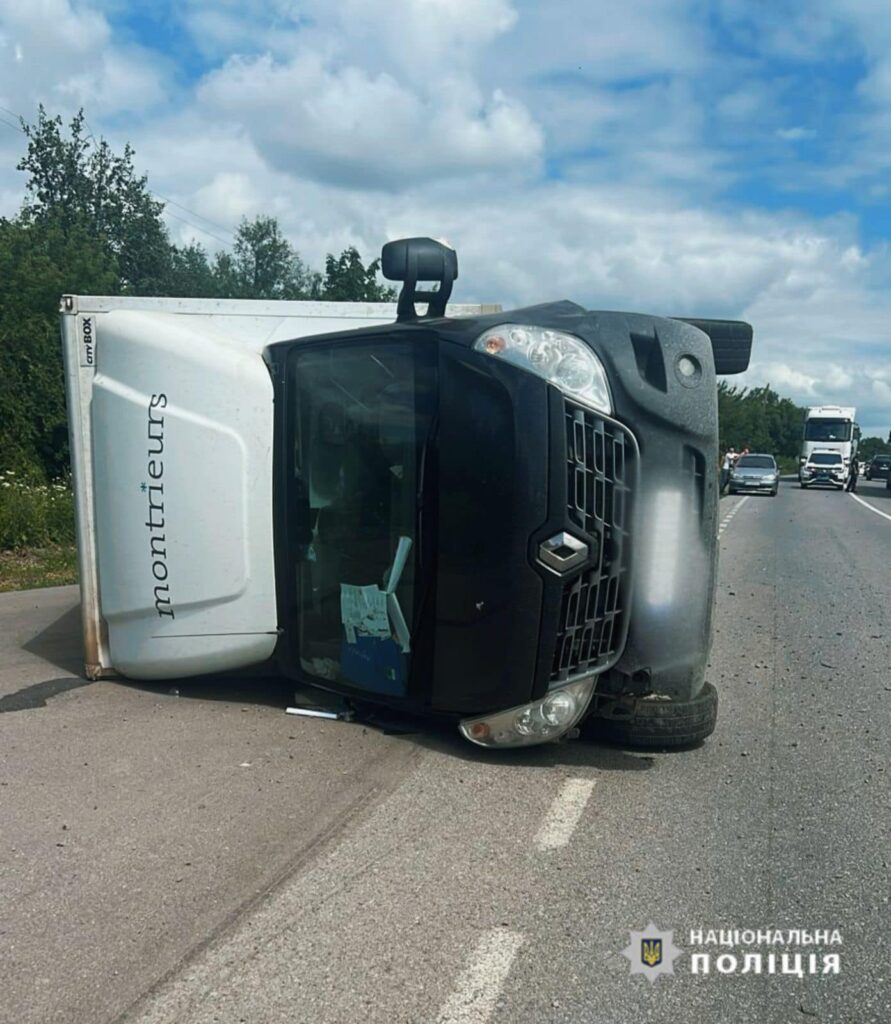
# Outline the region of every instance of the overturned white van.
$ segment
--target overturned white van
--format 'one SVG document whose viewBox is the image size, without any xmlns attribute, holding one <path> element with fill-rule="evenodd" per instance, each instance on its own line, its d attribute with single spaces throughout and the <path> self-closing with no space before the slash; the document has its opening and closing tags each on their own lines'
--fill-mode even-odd
<svg viewBox="0 0 891 1024">
<path fill-rule="evenodd" d="M 688 743 L 713 729 L 717 698 L 705 682 L 716 568 L 716 374 L 745 370 L 753 335 L 747 324 L 597 312 L 563 301 L 503 313 L 499 306 L 445 306 L 458 270 L 455 252 L 428 239 L 409 239 L 384 246 L 384 274 L 404 282 L 398 305 L 65 296 L 61 309 L 76 504 L 87 674 L 161 680 L 270 663 L 285 675 L 355 697 L 454 718 L 467 738 L 487 746 L 511 746 L 551 740 L 593 713 L 630 742 Z M 436 291 L 419 291 L 419 281 L 436 281 Z"/>
</svg>

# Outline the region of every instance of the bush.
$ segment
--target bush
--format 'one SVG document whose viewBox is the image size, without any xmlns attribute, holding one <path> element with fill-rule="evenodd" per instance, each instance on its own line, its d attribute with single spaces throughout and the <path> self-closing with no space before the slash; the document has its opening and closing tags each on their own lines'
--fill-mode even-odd
<svg viewBox="0 0 891 1024">
<path fill-rule="evenodd" d="M 42 482 L 34 476 L 16 474 L 12 469 L 0 473 L 0 549 L 8 550 L 74 543 L 75 534 L 73 493 L 68 479 L 50 483 Z"/>
</svg>

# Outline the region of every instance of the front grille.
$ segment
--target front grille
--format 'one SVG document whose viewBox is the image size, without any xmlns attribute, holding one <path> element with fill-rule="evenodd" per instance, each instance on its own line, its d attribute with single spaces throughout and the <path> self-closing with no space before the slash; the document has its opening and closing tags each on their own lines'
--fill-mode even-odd
<svg viewBox="0 0 891 1024">
<path fill-rule="evenodd" d="M 550 683 L 562 681 L 572 676 L 605 668 L 619 652 L 625 637 L 629 575 L 630 533 L 634 481 L 637 473 L 637 446 L 631 433 L 615 422 L 605 419 L 588 409 L 567 401 L 565 405 L 568 519 L 599 553 L 596 563 L 565 585 L 563 594 Z"/>
</svg>

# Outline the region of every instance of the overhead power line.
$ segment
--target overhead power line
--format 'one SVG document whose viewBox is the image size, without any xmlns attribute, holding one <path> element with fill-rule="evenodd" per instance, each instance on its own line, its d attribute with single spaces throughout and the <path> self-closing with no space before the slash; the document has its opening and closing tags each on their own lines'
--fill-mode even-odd
<svg viewBox="0 0 891 1024">
<path fill-rule="evenodd" d="M 168 210 L 166 210 L 166 215 L 173 218 L 218 241 L 222 244 L 227 246 L 231 244 L 231 240 L 224 239 L 202 227 Z M 162 197 L 156 197 L 160 199 Z"/>
<path fill-rule="evenodd" d="M 216 228 L 225 232 L 234 238 L 234 233 L 231 229 L 200 214 L 186 207 L 182 204 L 156 192 L 151 193 L 158 199 L 170 205 L 172 205 Z"/>
</svg>

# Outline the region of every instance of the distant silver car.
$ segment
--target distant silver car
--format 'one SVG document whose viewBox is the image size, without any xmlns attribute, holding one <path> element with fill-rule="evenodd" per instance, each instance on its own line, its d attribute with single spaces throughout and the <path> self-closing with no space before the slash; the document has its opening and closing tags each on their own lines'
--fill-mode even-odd
<svg viewBox="0 0 891 1024">
<path fill-rule="evenodd" d="M 778 489 L 779 472 L 774 456 L 767 454 L 754 454 L 750 453 L 739 457 L 731 471 L 729 482 L 729 490 L 730 494 L 746 491 L 768 490 L 771 496 L 776 496 Z"/>
</svg>

